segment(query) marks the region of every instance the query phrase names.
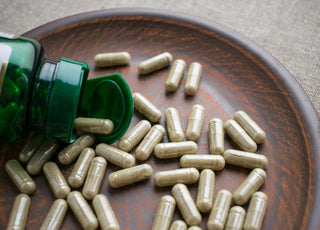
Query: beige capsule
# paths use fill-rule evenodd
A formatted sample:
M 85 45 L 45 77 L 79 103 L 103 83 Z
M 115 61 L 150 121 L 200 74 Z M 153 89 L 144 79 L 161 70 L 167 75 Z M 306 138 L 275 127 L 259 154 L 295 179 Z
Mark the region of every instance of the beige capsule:
M 243 228 L 245 230 L 258 230 L 261 228 L 266 211 L 267 207 L 268 199 L 267 195 L 265 193 L 258 191 L 260 192 L 255 192 L 252 196 L 247 212 Z
M 102 157 L 104 158 L 111 163 L 122 168 L 127 168 L 132 167 L 135 163 L 135 159 L 132 155 L 117 148 L 110 145 L 105 144 L 101 143 L 102 144 L 97 145 L 95 150 L 97 155 Z
M 187 77 L 184 90 L 185 94 L 190 95 L 195 95 L 198 89 L 200 81 L 202 70 L 202 66 L 201 64 L 197 62 L 192 62 L 189 68 Z
M 213 171 L 209 169 L 204 169 L 200 174 L 197 197 L 196 202 L 196 204 L 201 213 L 205 213 L 209 212 L 211 209 L 213 204 L 213 200 L 215 181 L 215 175 Z
M 104 230 L 120 230 L 120 227 L 117 220 L 114 212 L 107 197 L 103 194 L 99 194 L 94 197 L 94 198 L 92 203 L 96 214 L 97 214 L 98 220 L 100 224 L 101 229 Z
M 67 183 L 59 168 L 56 163 L 52 162 L 48 162 L 44 165 L 43 170 L 44 174 L 49 185 L 56 198 L 61 199 L 59 198 L 63 199 L 67 197 L 67 196 L 70 192 L 70 188 Z
M 192 141 L 196 141 L 200 138 L 202 126 L 203 126 L 204 119 L 205 109 L 202 105 L 198 104 L 192 107 L 191 113 L 188 120 L 188 124 L 186 134 L 187 139 Z
M 208 217 L 207 228 L 209 230 L 223 230 L 227 219 L 232 199 L 232 195 L 229 191 L 225 190 L 220 190 L 217 195 L 212 208 L 209 218 Z
M 131 59 L 131 57 L 129 53 L 127 52 L 111 52 L 109 53 L 102 53 L 95 55 L 94 60 L 96 66 L 99 67 L 111 67 L 115 66 L 128 65 Z
M 66 201 L 63 199 L 58 199 L 56 200 L 55 200 L 48 213 L 45 219 L 40 228 L 40 230 L 59 230 L 63 221 L 65 216 L 68 209 L 68 205 Z
M 186 63 L 181 59 L 177 59 L 173 64 L 167 79 L 165 83 L 165 87 L 168 92 L 175 92 L 178 87 L 183 76 L 184 71 L 186 66 Z
M 215 154 L 220 155 L 224 153 L 224 129 L 223 122 L 221 119 L 217 118 L 214 118 L 210 120 L 209 125 L 209 134 L 208 132 L 209 138 L 209 150 L 211 154 Z
M 137 160 L 144 161 L 148 159 L 153 151 L 154 151 L 155 146 L 159 143 L 160 143 L 165 133 L 165 132 L 164 128 L 160 125 L 154 125 L 149 131 L 137 148 L 135 152 Z
M 202 228 L 198 226 L 191 226 L 187 229 L 190 230 L 202 230 Z
M 134 107 L 137 111 L 145 116 L 148 120 L 152 122 L 157 122 L 161 120 L 162 114 L 160 110 L 145 97 L 141 94 L 139 93 L 135 93 L 132 95 L 134 106 Z
M 227 120 L 224 124 L 224 128 L 229 137 L 239 146 L 241 150 L 251 152 L 256 152 L 257 148 L 257 144 L 255 142 L 246 132 L 235 120 Z
M 153 171 L 152 167 L 148 164 L 142 164 L 133 167 L 124 169 L 111 173 L 108 178 L 109 185 L 114 188 L 117 188 L 129 185 L 150 178 L 152 175 Z
M 139 73 L 144 75 L 155 71 L 163 68 L 171 64 L 172 60 L 173 59 L 171 54 L 169 52 L 165 52 L 163 53 L 158 55 L 143 61 L 139 63 L 138 68 Z
M 100 187 L 104 177 L 107 165 L 107 164 L 106 160 L 102 157 L 95 157 L 91 162 L 89 170 L 82 191 L 83 196 L 88 200 L 92 200 L 94 196 L 98 194 Z
M 74 128 L 79 131 L 84 132 L 98 134 L 109 134 L 113 131 L 114 127 L 114 125 L 112 121 L 108 119 L 88 118 L 83 117 L 79 117 L 74 120 Z
M 177 220 L 173 222 L 170 228 L 170 230 L 187 230 L 187 226 L 185 222 L 181 220 Z
M 5 166 L 5 169 L 8 174 L 21 193 L 30 194 L 28 195 L 33 194 L 36 188 L 36 186 L 33 180 L 30 176 L 21 165 L 17 160 L 12 159 L 7 162 Z
M 164 171 L 160 171 L 155 174 L 154 179 L 155 184 L 160 187 L 171 186 L 179 183 L 186 184 L 191 184 L 197 182 L 199 178 L 199 172 L 197 169 L 193 168 L 184 168 L 182 169 L 177 169 Z
M 198 148 L 197 144 L 195 142 L 191 141 L 184 141 L 180 142 L 174 142 L 164 143 L 160 143 L 155 146 L 154 153 L 157 158 L 163 159 L 180 157 L 187 154 L 194 154 L 197 152 Z
M 150 122 L 146 120 L 143 120 L 138 123 L 131 129 L 122 137 L 120 139 L 118 143 L 118 148 L 124 151 L 129 152 L 142 140 L 151 128 L 151 124 Z
M 246 214 L 246 211 L 240 206 L 235 206 L 230 209 L 229 213 L 225 227 L 225 230 L 242 230 Z
M 32 157 L 36 151 L 40 146 L 43 142 L 45 138 L 43 133 L 39 132 L 37 133 L 32 133 L 27 142 L 20 153 L 19 154 L 19 161 L 24 164 L 26 164 Z
M 268 160 L 264 155 L 253 153 L 242 151 L 230 149 L 224 152 L 223 156 L 227 164 L 229 164 L 239 166 L 250 169 L 259 168 L 265 169 L 266 168 L 268 164 Z
M 27 217 L 29 212 L 31 200 L 29 196 L 25 194 L 19 194 L 15 199 L 11 212 L 8 223 L 7 228 L 7 230 L 20 230 L 25 229 L 25 226 L 27 221 Z
M 68 182 L 71 187 L 76 188 L 80 188 L 83 184 L 86 178 L 92 159 L 95 157 L 95 151 L 91 148 L 87 148 L 83 149 L 70 174 L 68 178 Z
M 176 203 L 175 199 L 171 196 L 170 195 L 166 195 L 161 198 L 159 203 L 157 209 L 153 223 L 152 228 L 152 230 L 168 230 L 170 226 L 170 224 L 172 220 L 176 204 Z
M 262 169 L 258 168 L 252 170 L 248 176 L 243 182 L 236 190 L 233 194 L 233 198 L 234 202 L 238 205 L 242 205 L 246 203 L 249 200 L 253 193 L 255 193 L 263 184 L 267 176 L 266 172 Z
M 171 107 L 170 107 L 166 109 L 165 114 L 166 128 L 167 126 L 168 135 L 171 142 L 176 142 L 183 141 L 185 135 L 183 131 L 180 119 L 178 112 L 175 108 Z
M 208 155 L 202 154 L 204 155 L 185 155 L 180 158 L 180 165 L 181 167 L 186 168 L 193 167 L 199 170 L 206 169 L 210 169 L 214 171 L 218 171 L 223 169 L 225 166 L 225 162 L 224 158 L 220 155 Z
M 56 141 L 52 140 L 46 139 L 37 150 L 28 163 L 26 167 L 28 173 L 32 175 L 38 175 L 42 170 L 44 164 L 49 161 L 51 157 L 55 154 L 58 147 L 58 143 Z
M 248 114 L 243 111 L 237 111 L 234 115 L 234 120 L 236 120 L 244 130 L 246 130 L 249 135 L 257 144 L 261 144 L 265 140 L 266 136 L 265 132 L 262 129 Z
M 176 184 L 172 189 L 172 193 L 176 201 L 178 208 L 180 211 L 185 221 L 188 225 L 199 225 L 202 219 L 201 215 L 197 208 L 195 203 L 186 185 L 182 184 Z

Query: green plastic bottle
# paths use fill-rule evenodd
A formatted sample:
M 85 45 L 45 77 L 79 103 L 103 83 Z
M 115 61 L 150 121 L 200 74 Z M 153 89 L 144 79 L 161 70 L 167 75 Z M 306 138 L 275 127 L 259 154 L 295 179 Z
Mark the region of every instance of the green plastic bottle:
M 133 113 L 133 103 L 130 90 L 124 79 L 118 74 L 88 79 L 89 67 L 86 63 L 64 58 L 57 62 L 47 59 L 41 46 L 37 41 L 27 38 L 0 33 L 0 141 L 6 141 L 13 142 L 22 137 L 31 130 L 43 131 L 46 137 L 68 143 L 73 142 L 76 137 L 76 133 L 73 127 L 73 121 L 77 116 L 110 119 L 114 124 L 114 131 L 108 135 L 98 135 L 100 141 L 110 144 L 119 139 L 125 132 L 130 124 Z

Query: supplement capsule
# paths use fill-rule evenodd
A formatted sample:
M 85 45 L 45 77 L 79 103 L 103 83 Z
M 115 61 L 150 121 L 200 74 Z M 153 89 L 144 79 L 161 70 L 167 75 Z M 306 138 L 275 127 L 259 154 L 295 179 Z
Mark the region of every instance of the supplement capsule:
M 209 169 L 204 169 L 200 174 L 197 197 L 196 202 L 196 204 L 200 212 L 205 213 L 210 211 L 212 207 L 213 203 L 214 188 L 215 182 L 215 175 L 213 171 Z
M 32 175 L 38 175 L 42 170 L 44 164 L 50 160 L 50 159 L 55 153 L 58 147 L 58 143 L 55 141 L 47 139 L 41 145 L 32 157 L 28 163 L 26 167 L 28 173 Z
M 198 226 L 192 226 L 187 229 L 189 230 L 201 230 L 203 229 Z
M 223 157 L 220 155 L 185 155 L 180 158 L 180 166 L 184 168 L 193 167 L 199 170 L 206 169 L 210 169 L 214 171 L 218 171 L 223 169 L 225 165 L 225 161 Z
M 172 60 L 173 59 L 171 54 L 167 52 L 163 52 L 165 53 L 160 54 L 149 59 L 145 60 L 140 63 L 139 62 L 138 69 L 139 73 L 144 75 L 155 71 L 163 68 L 171 64 Z
M 105 195 L 101 194 L 97 194 L 94 198 L 92 203 L 96 214 L 97 214 L 98 220 L 100 224 L 101 229 L 104 230 L 120 230 L 120 227 L 108 199 Z
M 223 230 L 227 219 L 232 199 L 232 196 L 230 192 L 226 190 L 220 190 L 217 195 L 212 208 L 209 218 L 208 217 L 207 228 L 209 230 Z
M 43 170 L 43 171 L 47 181 L 48 181 L 50 187 L 56 198 L 60 198 L 63 199 L 67 197 L 67 196 L 70 192 L 70 188 L 67 183 L 65 179 L 57 165 L 53 162 L 48 162 L 44 165 Z
M 225 230 L 242 230 L 245 218 L 246 212 L 242 207 L 238 206 L 235 206 L 230 209 L 227 221 L 225 226 Z
M 68 194 L 67 201 L 69 205 L 69 206 L 78 220 L 82 228 L 89 230 L 93 230 L 98 228 L 98 221 L 96 217 L 85 199 L 80 192 L 76 191 L 74 191 Z
M 246 203 L 249 200 L 253 193 L 254 193 L 261 187 L 265 180 L 267 176 L 265 171 L 263 169 L 257 168 L 251 171 L 251 172 L 241 185 L 239 186 L 233 194 L 233 198 L 234 202 L 238 205 L 242 205 Z
M 166 128 L 167 126 L 168 135 L 171 142 L 176 142 L 183 141 L 184 137 L 184 133 L 182 127 L 178 112 L 175 108 L 171 107 L 170 107 L 166 109 L 165 114 Z
M 29 211 L 31 200 L 29 196 L 25 194 L 19 194 L 15 199 L 11 212 L 7 228 L 7 230 L 14 230 L 21 229 L 25 229 L 26 221 L 27 223 L 27 218 Z
M 172 189 L 172 193 L 176 201 L 178 208 L 180 211 L 184 219 L 188 225 L 199 225 L 202 219 L 201 215 L 197 208 L 195 203 L 186 185 L 182 184 L 176 184 Z
M 193 168 L 184 168 L 182 169 L 178 169 L 163 171 L 157 172 L 154 177 L 154 181 L 156 185 L 160 187 L 171 186 L 179 183 L 186 184 L 191 184 L 196 182 L 199 178 L 199 172 L 197 169 Z
M 71 187 L 76 188 L 80 188 L 83 184 L 86 178 L 92 159 L 95 157 L 95 153 L 93 149 L 91 148 L 85 148 L 81 153 L 72 170 L 69 177 L 68 178 L 68 182 Z
M 98 194 L 102 181 L 104 177 L 107 165 L 107 164 L 106 160 L 102 157 L 95 157 L 92 161 L 90 166 L 86 180 L 83 188 L 82 191 L 83 196 L 88 200 L 92 200 L 94 196 Z
M 98 134 L 109 134 L 113 131 L 114 125 L 112 121 L 108 119 L 87 118 L 84 117 L 79 117 L 74 120 L 74 128 L 79 131 L 84 132 Z
M 166 195 L 162 197 L 158 205 L 157 209 L 153 223 L 152 228 L 152 230 L 168 230 L 170 226 L 170 224 L 172 220 L 176 204 L 176 203 L 175 199 L 171 196 L 170 195 Z
M 134 107 L 137 111 L 145 116 L 149 121 L 153 122 L 157 122 L 161 120 L 162 115 L 161 111 L 146 98 L 141 94 L 139 93 L 135 93 L 132 95 L 134 106 Z
M 150 178 L 152 175 L 153 171 L 152 167 L 148 164 L 142 164 L 130 168 L 124 169 L 111 173 L 108 178 L 109 185 L 114 188 L 117 188 L 129 185 Z
M 266 168 L 268 164 L 268 160 L 264 155 L 253 153 L 242 151 L 235 150 L 229 149 L 231 150 L 226 150 L 223 155 L 224 158 L 227 164 L 229 164 L 239 166 L 250 169 L 259 168 L 265 169 Z
M 5 169 L 8 174 L 21 193 L 30 194 L 28 195 L 33 194 L 36 188 L 36 186 L 33 180 L 30 176 L 24 169 L 17 160 L 12 159 L 7 162 L 5 166 Z
M 36 133 L 33 133 L 29 139 L 28 140 L 26 144 L 23 148 L 19 155 L 19 161 L 24 164 L 25 164 L 29 161 L 36 151 L 44 141 L 44 134 L 40 132 Z
M 91 134 L 84 134 L 76 139 L 73 143 L 64 148 L 63 150 L 59 152 L 58 157 L 59 162 L 64 165 L 67 165 L 71 163 L 79 156 L 81 152 L 84 148 L 89 147 L 95 142 L 95 136 L 94 136 Z
M 202 126 L 203 126 L 205 109 L 202 105 L 198 104 L 192 107 L 191 113 L 188 120 L 188 124 L 186 134 L 187 139 L 192 141 L 196 141 L 200 138 Z
M 151 154 L 154 150 L 155 146 L 161 141 L 163 137 L 165 132 L 164 128 L 160 125 L 154 125 L 147 134 L 137 148 L 135 152 L 137 160 L 144 161 L 148 159 Z
M 95 55 L 94 60 L 96 66 L 99 67 L 111 67 L 115 66 L 128 65 L 130 61 L 131 57 L 129 53 L 127 52 L 113 52 L 111 53 L 102 53 Z
M 118 148 L 126 152 L 130 152 L 145 136 L 151 128 L 151 124 L 150 122 L 146 120 L 142 120 L 137 124 L 122 137 L 121 138 L 118 143 Z
M 197 152 L 198 148 L 197 144 L 195 142 L 191 141 L 184 141 L 180 142 L 176 142 L 162 143 L 156 145 L 154 151 L 155 156 L 158 158 L 163 159 L 180 157 L 186 154 L 194 154 Z
M 122 168 L 127 168 L 132 167 L 135 163 L 135 159 L 132 155 L 121 150 L 110 145 L 104 144 L 102 143 L 98 145 L 97 146 L 95 150 L 97 155 L 98 155 L 104 158 L 113 164 Z
M 214 118 L 210 120 L 209 125 L 209 149 L 211 154 L 221 155 L 224 151 L 224 129 L 223 122 L 221 119 L 217 118 Z
M 190 66 L 188 72 L 184 90 L 185 94 L 190 95 L 195 95 L 198 89 L 200 81 L 202 69 L 202 65 L 201 64 L 197 62 L 193 62 Z
M 252 196 L 247 212 L 247 215 L 245 220 L 243 229 L 246 230 L 259 230 L 261 227 L 266 212 L 267 206 L 268 198 L 266 194 L 262 192 L 255 192 Z
M 224 125 L 224 128 L 229 136 L 243 151 L 252 152 L 256 152 L 257 148 L 257 144 L 254 141 L 238 123 L 234 120 L 227 120 Z
M 186 63 L 181 59 L 176 59 L 171 69 L 168 77 L 165 83 L 165 87 L 168 92 L 175 92 L 178 87 L 183 76 L 184 71 L 186 66 Z
M 68 209 L 68 205 L 66 201 L 63 199 L 58 199 L 54 201 L 54 202 L 50 209 L 50 210 L 41 226 L 40 230 L 59 230 L 65 216 Z
M 246 130 L 249 135 L 257 144 L 261 144 L 265 140 L 266 136 L 265 132 L 260 128 L 255 121 L 251 119 L 251 118 L 248 114 L 243 111 L 237 111 L 234 115 L 234 120 L 236 120 L 244 130 Z
M 173 222 L 170 228 L 170 230 L 187 230 L 187 226 L 185 222 L 181 220 L 177 220 Z

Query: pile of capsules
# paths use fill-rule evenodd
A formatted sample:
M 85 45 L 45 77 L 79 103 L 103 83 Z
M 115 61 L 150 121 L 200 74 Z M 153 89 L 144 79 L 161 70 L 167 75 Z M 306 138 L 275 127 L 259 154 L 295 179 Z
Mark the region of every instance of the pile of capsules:
M 166 109 L 164 113 L 167 131 L 170 142 L 161 144 L 166 129 L 158 124 L 150 124 L 159 122 L 162 116 L 161 111 L 145 97 L 139 93 L 133 93 L 134 108 L 147 119 L 140 121 L 119 140 L 116 147 L 102 143 L 98 144 L 95 149 L 90 148 L 95 142 L 95 134 L 110 134 L 113 129 L 113 122 L 107 119 L 83 118 L 77 118 L 74 122 L 75 129 L 84 133 L 71 144 L 67 146 L 58 153 L 59 164 L 66 165 L 76 162 L 69 176 L 66 180 L 56 163 L 50 160 L 58 148 L 58 142 L 51 140 L 44 140 L 42 134 L 34 134 L 29 140 L 19 155 L 19 160 L 9 160 L 4 168 L 21 193 L 16 197 L 10 217 L 7 229 L 24 229 L 30 205 L 30 195 L 34 193 L 36 186 L 31 176 L 37 175 L 43 172 L 48 183 L 56 198 L 40 229 L 59 229 L 69 206 L 83 229 L 97 229 L 99 225 L 103 229 L 121 229 L 107 197 L 98 193 L 106 171 L 107 161 L 123 169 L 111 173 L 108 177 L 108 182 L 111 187 L 117 188 L 129 185 L 150 178 L 153 173 L 152 167 L 147 163 L 136 165 L 136 159 L 140 161 L 146 161 L 152 153 L 159 159 L 180 158 L 180 169 L 155 172 L 154 185 L 161 187 L 172 186 L 172 195 L 165 195 L 160 199 L 152 226 L 152 230 L 169 230 L 198 229 L 202 219 L 200 212 L 205 213 L 210 212 L 207 224 L 207 229 L 225 229 L 229 230 L 244 229 L 260 229 L 266 212 L 268 198 L 265 193 L 258 191 L 265 181 L 268 161 L 264 155 L 255 153 L 257 149 L 257 144 L 261 144 L 265 138 L 265 133 L 245 112 L 239 111 L 234 114 L 234 120 L 228 120 L 224 122 L 217 117 L 210 120 L 208 133 L 210 154 L 196 154 L 198 147 L 196 142 L 200 137 L 204 119 L 205 108 L 199 104 L 192 106 L 185 136 L 177 109 L 170 107 Z M 253 169 L 240 186 L 232 194 L 228 191 L 223 189 L 218 192 L 214 201 L 215 171 L 221 170 L 228 164 Z M 171 64 L 172 58 L 171 54 L 166 52 L 140 63 L 138 67 L 140 74 L 146 74 L 165 67 Z M 121 65 L 128 64 L 131 56 L 126 52 L 116 53 L 98 54 L 95 58 L 95 62 L 98 67 Z M 201 63 L 191 63 L 185 86 L 185 94 L 194 95 L 197 91 L 199 85 L 201 73 Z M 179 59 L 174 62 L 165 85 L 168 91 L 175 91 L 179 84 L 185 68 L 185 62 Z M 224 150 L 224 132 L 240 147 L 241 151 L 232 149 Z M 199 182 L 196 203 L 193 199 L 186 185 Z M 176 204 L 184 220 L 176 220 L 171 224 Z M 242 206 L 250 200 L 247 212 Z M 96 215 L 92 211 L 87 201 L 91 201 Z M 136 146 L 135 157 L 129 153 Z M 71 191 L 71 187 L 77 189 L 82 187 L 82 191 Z M 235 206 L 231 207 L 232 199 Z M 22 164 L 26 165 L 25 170 Z

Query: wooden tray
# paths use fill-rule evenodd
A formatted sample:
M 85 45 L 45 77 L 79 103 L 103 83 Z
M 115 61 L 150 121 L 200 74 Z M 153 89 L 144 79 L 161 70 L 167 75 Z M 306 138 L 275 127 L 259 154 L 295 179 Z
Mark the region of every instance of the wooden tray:
M 144 9 L 113 9 L 82 14 L 61 19 L 35 29 L 22 35 L 38 40 L 43 46 L 49 58 L 55 60 L 65 57 L 86 62 L 91 66 L 90 77 L 119 73 L 126 79 L 133 92 L 141 92 L 163 111 L 171 105 L 178 109 L 185 130 L 192 105 L 199 103 L 206 107 L 205 122 L 199 142 L 199 154 L 208 154 L 208 141 L 207 136 L 209 120 L 215 116 L 225 120 L 230 119 L 237 110 L 245 110 L 266 131 L 267 137 L 266 142 L 258 147 L 258 152 L 266 155 L 270 161 L 267 170 L 268 177 L 262 189 L 269 197 L 268 207 L 262 229 L 315 229 L 320 227 L 319 217 L 320 213 L 320 123 L 315 111 L 305 93 L 285 68 L 264 50 L 241 35 L 222 26 L 199 18 L 172 12 Z M 109 164 L 100 192 L 108 196 L 122 229 L 151 229 L 158 202 L 163 195 L 171 193 L 171 188 L 157 188 L 153 183 L 153 179 L 120 189 L 113 189 L 108 186 L 107 175 L 118 168 Z M 194 97 L 186 97 L 183 91 L 186 73 L 177 92 L 168 95 L 163 86 L 169 72 L 169 67 L 146 76 L 139 76 L 137 66 L 139 62 L 165 51 L 171 52 L 175 59 L 180 58 L 185 60 L 188 67 L 194 60 L 203 64 L 203 72 L 199 92 Z M 4 171 L 4 163 L 11 158 L 16 158 L 24 143 L 1 144 L 0 173 L 0 230 L 6 227 L 14 199 L 19 192 Z M 38 229 L 55 199 L 42 174 L 34 178 L 38 189 L 33 196 L 27 224 L 27 229 Z M 215 195 L 221 189 L 229 189 L 232 193 L 251 171 L 237 167 L 228 166 L 216 175 Z M 99 52 L 128 51 L 132 57 L 130 66 L 100 69 L 94 66 L 93 56 Z M 146 162 L 153 166 L 155 172 L 179 167 L 179 160 L 159 160 L 153 156 Z M 70 210 L 64 220 L 62 229 L 79 229 L 80 225 Z M 143 117 L 135 113 L 131 126 L 135 125 Z M 194 198 L 196 197 L 197 183 L 189 187 Z M 226 136 L 226 148 L 237 148 Z M 72 166 L 61 168 L 65 176 L 69 175 Z M 208 214 L 204 214 L 201 226 L 205 230 Z M 177 208 L 173 220 L 182 218 Z M 166 135 L 163 142 L 169 141 Z M 163 117 L 160 124 L 165 125 Z

